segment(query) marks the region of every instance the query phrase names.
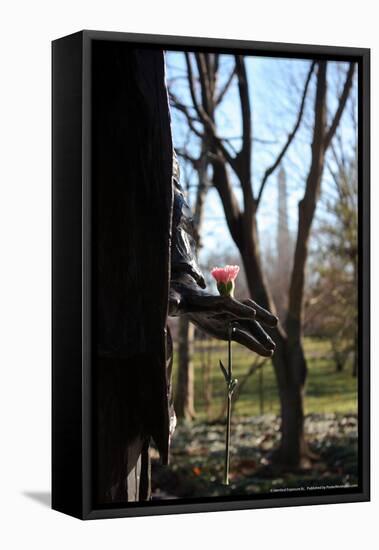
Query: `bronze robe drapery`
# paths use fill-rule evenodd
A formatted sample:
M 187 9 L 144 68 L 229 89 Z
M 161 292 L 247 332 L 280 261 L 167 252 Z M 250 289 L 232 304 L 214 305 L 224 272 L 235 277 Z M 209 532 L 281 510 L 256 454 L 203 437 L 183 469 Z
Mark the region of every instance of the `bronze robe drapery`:
M 205 286 L 204 279 L 196 261 L 192 217 L 180 185 L 179 167 L 172 145 L 168 99 L 164 76 L 164 59 L 162 50 L 136 49 L 124 43 L 102 43 L 93 47 L 93 170 L 95 214 L 93 233 L 95 268 L 95 301 L 96 367 L 94 373 L 95 463 L 95 494 L 99 504 L 141 500 L 149 498 L 149 444 L 152 437 L 157 446 L 163 463 L 168 463 L 169 438 L 175 423 L 171 392 L 172 343 L 166 327 L 170 281 L 180 280 L 183 274 L 192 279 L 194 285 Z
M 164 72 L 164 58 L 162 50 L 138 49 L 126 43 L 95 41 L 93 46 L 92 77 L 93 100 L 92 109 L 92 161 L 94 216 L 92 225 L 94 289 L 94 368 L 93 373 L 94 455 L 93 476 L 95 500 L 98 505 L 147 498 L 149 489 L 147 448 L 151 437 L 157 445 L 163 463 L 168 459 L 169 425 L 168 383 L 166 373 L 166 328 L 170 267 L 172 200 L 172 144 L 167 93 Z

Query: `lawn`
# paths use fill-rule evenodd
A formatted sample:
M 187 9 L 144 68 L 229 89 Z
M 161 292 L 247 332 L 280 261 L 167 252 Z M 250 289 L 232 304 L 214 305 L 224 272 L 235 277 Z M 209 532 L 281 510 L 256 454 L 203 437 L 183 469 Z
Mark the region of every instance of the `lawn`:
M 308 366 L 308 375 L 305 398 L 305 432 L 309 447 L 317 458 L 305 468 L 287 472 L 277 467 L 272 461 L 272 452 L 280 445 L 280 426 L 278 394 L 273 369 L 270 361 L 266 361 L 263 367 L 255 371 L 248 379 L 236 401 L 232 420 L 230 477 L 231 483 L 228 487 L 222 484 L 225 449 L 225 413 L 221 414 L 225 397 L 225 382 L 218 365 L 220 358 L 227 365 L 227 344 L 219 341 L 196 341 L 194 350 L 196 422 L 180 422 L 172 439 L 170 466 L 163 466 L 158 459 L 158 452 L 152 455 L 152 479 L 153 499 L 187 498 L 207 496 L 237 495 L 265 493 L 282 488 L 294 488 L 327 485 L 339 485 L 355 487 L 358 482 L 357 451 L 358 420 L 357 415 L 357 379 L 353 377 L 351 364 L 343 372 L 337 372 L 332 358 L 330 344 L 325 340 L 307 338 L 304 343 Z M 237 344 L 233 344 L 234 374 L 240 381 L 258 357 Z M 206 395 L 204 381 L 208 376 L 211 381 L 212 395 Z M 176 381 L 176 359 L 174 365 L 174 388 Z
M 305 350 L 308 366 L 308 374 L 305 397 L 305 414 L 318 413 L 357 413 L 357 379 L 352 376 L 350 365 L 343 372 L 337 372 L 331 356 L 330 343 L 324 340 L 305 338 Z M 198 420 L 211 420 L 216 418 L 220 415 L 225 394 L 225 382 L 218 365 L 219 359 L 227 366 L 227 346 L 224 342 L 206 340 L 196 341 L 194 349 L 195 391 L 195 407 Z M 263 367 L 250 376 L 235 403 L 234 411 L 237 416 L 251 416 L 268 413 L 279 414 L 279 402 L 274 372 L 270 361 L 266 361 Z M 235 377 L 241 381 L 252 363 L 257 360 L 257 356 L 237 344 L 233 344 L 233 365 Z M 211 366 L 208 368 L 212 397 L 208 402 L 208 407 L 204 387 L 204 378 L 207 364 Z M 174 359 L 174 389 L 176 381 L 176 363 Z

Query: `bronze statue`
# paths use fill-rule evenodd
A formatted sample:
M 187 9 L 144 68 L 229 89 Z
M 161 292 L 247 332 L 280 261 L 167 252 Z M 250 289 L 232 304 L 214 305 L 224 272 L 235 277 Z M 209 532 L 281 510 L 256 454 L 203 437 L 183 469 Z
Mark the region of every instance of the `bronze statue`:
M 275 326 L 277 319 L 251 300 L 242 303 L 231 297 L 214 295 L 206 290 L 204 279 L 195 258 L 192 217 L 180 185 L 179 165 L 172 147 L 169 110 L 164 75 L 164 58 L 161 50 L 136 49 L 124 43 L 111 42 L 93 46 L 93 155 L 95 231 L 94 330 L 96 344 L 94 361 L 92 398 L 94 411 L 93 442 L 95 461 L 93 465 L 94 501 L 100 505 L 148 499 L 150 495 L 149 444 L 153 438 L 164 464 L 168 463 L 169 442 L 174 418 L 170 377 L 172 361 L 172 343 L 166 326 L 167 316 L 186 315 L 200 329 L 218 339 L 228 339 L 228 321 L 234 320 L 234 340 L 260 355 L 271 356 L 276 345 L 260 325 Z

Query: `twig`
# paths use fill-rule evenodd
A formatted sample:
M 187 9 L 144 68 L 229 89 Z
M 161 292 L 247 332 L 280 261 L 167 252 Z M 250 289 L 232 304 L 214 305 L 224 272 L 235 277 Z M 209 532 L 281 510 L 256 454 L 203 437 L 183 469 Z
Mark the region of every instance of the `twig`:
M 275 161 L 269 168 L 267 168 L 262 179 L 258 195 L 256 201 L 257 207 L 261 199 L 263 193 L 264 187 L 269 177 L 276 169 L 279 165 L 285 154 L 287 150 L 291 144 L 296 134 L 301 122 L 304 110 L 307 92 L 313 71 L 315 66 L 315 62 L 313 62 L 309 70 L 305 84 L 304 88 L 301 102 L 297 118 L 293 129 L 291 133 L 289 134 L 286 142 Z

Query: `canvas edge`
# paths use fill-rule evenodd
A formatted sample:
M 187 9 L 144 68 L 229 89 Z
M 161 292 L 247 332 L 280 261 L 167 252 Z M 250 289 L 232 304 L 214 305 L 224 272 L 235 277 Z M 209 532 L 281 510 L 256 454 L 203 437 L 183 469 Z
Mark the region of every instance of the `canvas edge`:
M 370 384 L 369 371 L 370 339 L 369 335 L 370 315 L 369 305 L 370 301 L 369 241 L 370 229 L 369 223 L 370 135 L 370 49 L 364 48 L 294 44 L 223 39 L 99 31 L 84 30 L 74 34 L 81 34 L 83 42 L 83 103 L 82 166 L 83 216 L 82 239 L 83 249 L 82 296 L 83 304 L 82 335 L 83 354 L 82 373 L 83 386 L 82 401 L 82 470 L 83 474 L 82 487 L 82 514 L 74 516 L 85 520 L 108 518 L 240 510 L 289 506 L 316 505 L 370 501 L 370 404 L 369 400 Z M 363 199 L 362 204 L 363 214 L 361 222 L 364 242 L 362 264 L 364 289 L 363 294 L 363 315 L 362 322 L 366 331 L 362 339 L 363 382 L 361 390 L 367 399 L 362 405 L 362 492 L 323 496 L 279 497 L 274 500 L 265 498 L 261 499 L 213 502 L 167 504 L 145 503 L 134 506 L 91 509 L 91 433 L 90 410 L 91 318 L 91 257 L 90 206 L 91 152 L 90 148 L 91 132 L 90 105 L 91 91 L 91 74 L 90 70 L 91 44 L 93 40 L 114 40 L 165 47 L 169 46 L 187 48 L 214 48 L 251 51 L 253 55 L 270 55 L 312 58 L 322 58 L 346 60 L 353 58 L 362 65 L 362 83 L 364 102 L 362 116 L 361 146 Z

